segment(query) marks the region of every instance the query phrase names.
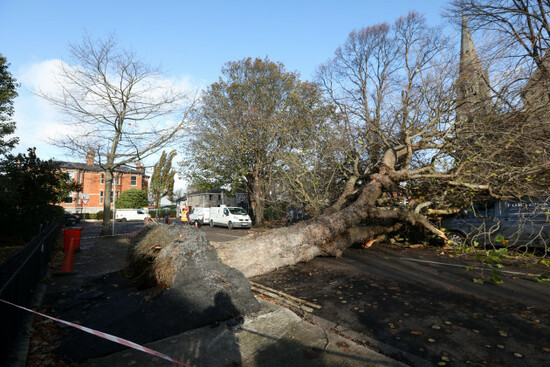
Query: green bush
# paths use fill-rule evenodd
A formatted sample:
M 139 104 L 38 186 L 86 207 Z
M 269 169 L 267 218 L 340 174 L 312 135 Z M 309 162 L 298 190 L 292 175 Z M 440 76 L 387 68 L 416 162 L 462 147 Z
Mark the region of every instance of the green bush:
M 121 193 L 119 197 L 115 201 L 116 208 L 121 209 L 127 209 L 142 208 L 148 206 L 147 192 L 144 190 L 133 189 L 129 189 Z
M 58 163 L 51 160 L 42 162 L 36 155 L 33 149 L 29 149 L 29 155 L 20 154 L 16 156 L 8 155 L 0 161 L 0 208 L 0 233 L 5 237 L 12 236 L 26 241 L 35 236 L 41 225 L 61 218 L 64 212 L 62 208 L 51 203 L 59 202 L 72 191 L 80 191 L 80 185 L 69 180 L 69 175 L 60 171 Z

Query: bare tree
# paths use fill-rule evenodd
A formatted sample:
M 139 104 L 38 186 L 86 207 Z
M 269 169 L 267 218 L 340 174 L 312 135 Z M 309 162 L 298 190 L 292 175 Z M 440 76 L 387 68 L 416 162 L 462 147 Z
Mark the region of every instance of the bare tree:
M 158 68 L 154 68 L 139 60 L 133 52 L 119 48 L 113 37 L 103 40 L 92 40 L 89 36 L 85 36 L 80 44 L 71 45 L 70 50 L 74 65 L 62 64 L 57 77 L 61 92 L 49 94 L 39 91 L 37 94 L 56 106 L 71 119 L 67 123 L 66 135 L 54 140 L 53 143 L 70 151 L 84 155 L 93 150 L 99 158 L 99 163 L 105 171 L 104 213 L 102 233 L 108 233 L 110 224 L 110 209 L 112 197 L 114 171 L 119 167 L 142 160 L 164 148 L 170 142 L 180 137 L 187 124 L 186 118 L 194 104 L 194 98 L 190 99 L 173 88 L 167 88 L 166 81 L 162 79 Z
M 548 21 L 550 2 L 526 0 L 500 0 L 496 1 L 476 0 L 457 0 L 452 3 L 447 15 L 461 21 L 463 34 L 477 31 L 482 34 L 481 40 L 487 46 L 479 60 L 472 59 L 473 43 L 461 52 L 471 54 L 462 56 L 461 67 L 464 75 L 461 79 L 470 79 L 463 84 L 483 84 L 469 96 L 459 95 L 465 101 L 471 102 L 473 98 L 478 100 L 478 105 L 486 105 L 487 99 L 491 99 L 492 108 L 474 108 L 467 122 L 457 127 L 454 143 L 455 178 L 452 183 L 461 183 L 468 191 L 475 190 L 499 198 L 534 196 L 546 196 L 549 188 L 548 160 L 550 129 L 546 122 L 550 115 L 550 55 L 550 28 Z M 457 197 L 458 190 L 453 190 L 453 197 Z M 468 72 L 468 67 L 478 70 Z M 469 65 L 462 65 L 462 61 L 467 61 Z
M 458 20 L 462 16 L 466 17 L 473 31 L 482 30 L 486 32 L 492 32 L 494 36 L 498 38 L 499 52 L 513 55 L 520 58 L 528 57 L 535 62 L 537 68 L 543 68 L 543 59 L 550 46 L 550 2 L 546 0 L 454 0 L 447 14 Z
M 452 150 L 450 142 L 455 137 L 453 84 L 457 73 L 457 63 L 444 38 L 433 36 L 442 34 L 425 25 L 424 19 L 414 12 L 405 17 L 401 18 L 392 26 L 383 24 L 352 32 L 345 45 L 337 50 L 335 58 L 322 66 L 319 72 L 320 83 L 336 106 L 340 119 L 331 131 L 342 148 L 334 153 L 333 162 L 338 162 L 342 168 L 340 175 L 347 180 L 339 187 L 341 195 L 331 209 L 310 221 L 288 228 L 253 235 L 228 244 L 216 244 L 221 258 L 250 276 L 321 255 L 340 255 L 351 243 L 363 243 L 385 233 L 390 233 L 406 225 L 419 225 L 439 236 L 445 235 L 423 215 L 402 205 L 392 208 L 389 201 L 397 191 L 413 190 L 407 186 L 409 182 L 450 181 L 454 175 L 443 165 Z M 368 223 L 367 227 L 354 227 L 361 221 Z
M 385 150 L 397 144 L 406 144 L 406 140 L 424 129 L 427 121 L 440 120 L 449 114 L 451 106 L 447 103 L 451 98 L 450 82 L 456 74 L 454 67 L 444 68 L 452 62 L 444 56 L 449 54 L 449 45 L 438 29 L 427 27 L 424 17 L 412 11 L 408 16 L 399 18 L 392 27 L 385 23 L 352 31 L 344 45 L 336 50 L 335 57 L 318 69 L 318 81 L 337 108 L 341 119 L 337 135 L 345 155 L 342 165 L 346 183 L 340 197 L 332 206 L 333 210 L 341 209 L 349 196 L 357 190 L 379 166 Z M 436 64 L 440 74 L 435 76 Z
M 492 76 L 492 85 L 493 93 L 498 99 L 501 109 L 516 110 L 521 106 L 533 109 L 544 107 L 550 100 L 550 55 L 548 51 L 550 47 L 550 1 L 544 0 L 454 0 L 445 14 L 452 19 L 458 20 L 462 17 L 466 19 L 473 33 L 482 33 L 486 49 L 485 56 L 483 61 Z M 536 100 L 542 102 L 525 106 L 525 102 L 532 102 Z
M 434 40 L 435 31 L 427 27 L 419 16 L 414 13 L 397 21 L 389 38 L 383 26 L 366 28 L 365 36 L 376 30 L 374 39 L 364 36 L 371 48 L 354 43 L 358 32 L 350 34 L 349 51 L 368 50 L 360 57 L 343 58 L 340 48 L 335 59 L 320 69 L 321 82 L 339 110 L 348 136 L 346 163 L 359 162 L 357 172 L 349 171 L 351 187 L 358 192 L 352 203 L 293 227 L 253 235 L 230 243 L 216 244 L 221 258 L 250 276 L 321 255 L 338 255 L 352 243 L 360 243 L 402 228 L 406 225 L 418 225 L 438 236 L 446 236 L 421 213 L 430 204 L 465 203 L 474 198 L 491 196 L 500 198 L 547 193 L 550 186 L 548 109 L 543 108 L 545 95 L 524 93 L 528 98 L 522 105 L 538 105 L 537 109 L 513 110 L 512 106 L 498 102 L 497 92 L 479 80 L 484 73 L 477 69 L 469 86 L 462 84 L 460 78 L 469 75 L 458 75 L 459 63 L 448 50 L 444 39 Z M 396 56 L 372 59 L 373 51 L 385 38 L 400 45 L 393 53 L 381 53 Z M 463 108 L 466 95 L 468 103 L 486 104 L 490 109 L 479 109 L 465 119 L 457 118 L 457 108 Z M 418 206 L 403 205 L 389 206 L 396 191 L 404 192 L 406 198 L 414 198 Z M 512 73 L 502 73 L 501 86 L 517 82 Z M 531 68 L 530 73 L 537 82 L 544 81 L 538 70 Z M 455 94 L 459 86 L 467 88 L 467 94 Z M 367 223 L 367 227 L 353 227 L 360 221 Z M 378 138 L 373 140 L 369 132 L 374 133 Z M 477 94 L 477 101 L 468 94 Z

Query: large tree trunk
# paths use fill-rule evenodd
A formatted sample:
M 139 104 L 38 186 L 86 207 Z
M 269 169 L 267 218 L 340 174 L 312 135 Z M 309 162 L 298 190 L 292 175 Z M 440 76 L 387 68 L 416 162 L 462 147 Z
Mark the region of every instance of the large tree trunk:
M 221 243 L 212 243 L 218 249 L 218 255 L 225 263 L 238 269 L 248 277 L 266 273 L 283 266 L 293 265 L 299 262 L 306 262 L 317 256 L 340 256 L 345 249 L 354 243 L 365 242 L 378 236 L 399 229 L 403 223 L 419 224 L 438 235 L 444 237 L 443 233 L 436 228 L 424 217 L 420 214 L 405 210 L 393 210 L 376 207 L 376 202 L 380 197 L 385 189 L 393 188 L 395 184 L 407 178 L 408 171 L 396 172 L 391 169 L 398 158 L 406 153 L 406 147 L 398 147 L 386 152 L 380 172 L 371 176 L 371 181 L 365 185 L 361 193 L 354 203 L 339 211 L 321 216 L 307 222 L 300 223 L 294 226 L 276 229 L 261 233 L 253 234 L 234 241 Z M 376 219 L 391 220 L 390 224 L 359 228 L 352 228 L 361 221 L 369 218 Z
M 102 227 L 101 231 L 101 235 L 107 235 L 111 234 L 111 207 L 112 197 L 111 193 L 114 187 L 113 182 L 114 176 L 111 170 L 105 169 L 105 175 L 104 198 L 103 196 L 104 203 Z
M 212 244 L 217 248 L 219 257 L 227 264 L 238 269 L 248 277 L 269 272 L 280 267 L 310 260 L 317 256 L 324 255 L 340 255 L 342 250 L 343 241 L 334 242 L 335 238 L 344 235 L 348 229 L 367 217 L 369 208 L 373 208 L 377 200 L 383 192 L 383 186 L 393 185 L 388 176 L 383 174 L 378 174 L 365 186 L 358 199 L 351 205 L 336 213 L 323 215 L 310 221 L 298 224 L 294 226 L 276 229 L 262 233 L 254 234 L 229 242 Z
M 254 216 L 253 219 L 254 221 L 254 225 L 259 226 L 263 225 L 264 221 L 265 195 L 265 184 L 263 180 L 257 172 L 254 176 L 253 189 L 252 193 L 253 194 L 249 195 Z

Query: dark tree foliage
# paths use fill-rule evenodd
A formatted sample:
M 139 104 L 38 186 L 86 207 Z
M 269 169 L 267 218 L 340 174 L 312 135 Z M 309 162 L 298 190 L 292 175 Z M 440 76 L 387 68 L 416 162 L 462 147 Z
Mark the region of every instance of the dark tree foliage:
M 140 208 L 147 207 L 149 204 L 146 190 L 130 189 L 121 193 L 116 200 L 116 209 L 127 209 Z
M 304 148 L 305 143 L 318 134 L 320 124 L 324 122 L 328 113 L 319 90 L 314 84 L 301 81 L 297 73 L 287 71 L 282 63 L 272 62 L 268 58 L 258 59 L 247 58 L 239 61 L 228 62 L 224 67 L 219 81 L 209 86 L 202 96 L 202 107 L 200 111 L 200 122 L 195 125 L 193 139 L 188 152 L 190 164 L 187 168 L 194 187 L 207 188 L 208 183 L 227 185 L 233 190 L 244 187 L 248 193 L 256 225 L 262 225 L 265 203 L 273 200 L 274 184 L 282 179 L 282 170 L 287 162 L 287 157 L 297 150 Z
M 33 149 L 29 149 L 29 154 L 8 155 L 0 163 L 0 214 L 0 229 L 3 239 L 15 238 L 27 240 L 33 237 L 37 232 L 40 225 L 58 218 L 63 215 L 63 209 L 55 204 L 59 202 L 72 191 L 81 191 L 80 185 L 70 180 L 68 174 L 61 171 L 57 163 L 51 160 L 44 161 L 37 158 Z
M 18 87 L 16 80 L 8 70 L 9 64 L 4 56 L 0 53 L 0 154 L 4 154 L 16 145 L 18 141 L 18 139 L 14 137 L 10 138 L 4 138 L 8 135 L 12 134 L 15 130 L 15 122 L 11 120 L 14 111 L 13 104 L 14 100 L 17 96 L 16 88 Z

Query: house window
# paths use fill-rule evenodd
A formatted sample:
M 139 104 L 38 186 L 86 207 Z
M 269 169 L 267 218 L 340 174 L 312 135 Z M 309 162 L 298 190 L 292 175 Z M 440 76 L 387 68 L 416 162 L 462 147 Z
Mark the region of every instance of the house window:
M 100 184 L 104 184 L 105 182 L 105 178 L 104 173 L 101 173 L 100 176 Z
M 104 195 L 103 191 L 100 191 L 100 195 L 99 202 L 101 204 L 103 204 L 104 199 Z
M 73 192 L 72 192 L 62 201 L 66 204 L 72 204 L 73 202 Z
M 68 173 L 70 180 L 70 181 L 74 181 L 75 177 L 75 173 L 72 171 L 68 172 Z
M 131 186 L 137 186 L 137 176 L 131 176 Z

